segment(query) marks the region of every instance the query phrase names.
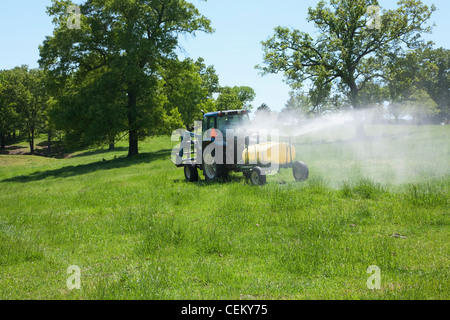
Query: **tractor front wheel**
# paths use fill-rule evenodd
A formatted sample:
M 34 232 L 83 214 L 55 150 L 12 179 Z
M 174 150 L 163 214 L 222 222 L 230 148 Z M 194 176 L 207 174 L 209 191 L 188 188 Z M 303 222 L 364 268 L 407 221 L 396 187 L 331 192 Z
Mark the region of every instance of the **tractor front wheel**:
M 194 182 L 198 181 L 198 172 L 196 167 L 192 165 L 188 164 L 187 163 L 184 167 L 184 171 L 185 177 L 188 182 Z

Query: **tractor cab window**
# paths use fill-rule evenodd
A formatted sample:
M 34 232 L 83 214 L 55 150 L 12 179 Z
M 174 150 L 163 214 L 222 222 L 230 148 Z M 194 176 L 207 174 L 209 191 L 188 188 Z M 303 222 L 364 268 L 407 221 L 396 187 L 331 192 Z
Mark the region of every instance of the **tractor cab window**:
M 203 125 L 206 130 L 212 129 L 213 128 L 217 129 L 217 118 L 215 117 L 207 117 L 204 121 Z
M 247 114 L 237 114 L 233 115 L 228 115 L 220 117 L 219 116 L 218 123 L 218 129 L 222 131 L 222 132 L 226 132 L 227 129 L 236 129 L 240 127 L 244 127 L 249 124 L 249 118 Z

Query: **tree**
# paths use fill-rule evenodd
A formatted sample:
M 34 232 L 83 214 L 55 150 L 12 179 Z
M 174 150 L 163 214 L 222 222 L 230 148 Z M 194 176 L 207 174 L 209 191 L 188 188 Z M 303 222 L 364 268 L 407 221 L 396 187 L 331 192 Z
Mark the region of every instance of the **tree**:
M 438 110 L 437 105 L 424 89 L 416 89 L 409 99 L 405 102 L 405 106 L 406 112 L 412 116 L 416 121 L 417 124 L 420 125 L 423 123 L 423 118 L 427 116 L 431 116 L 437 114 Z
M 265 103 L 263 103 L 259 106 L 261 107 L 258 107 L 256 112 L 259 113 L 269 113 L 271 112 L 270 107 Z
M 448 49 L 440 48 L 434 49 L 430 48 L 426 48 L 421 52 L 419 52 L 423 64 L 427 66 L 424 71 L 420 73 L 421 77 L 417 86 L 423 88 L 435 103 L 438 110 L 436 114 L 440 116 L 439 120 L 450 119 L 450 96 L 449 92 L 450 76 L 450 57 Z
M 233 90 L 233 88 L 227 86 L 220 89 L 219 94 L 215 102 L 216 110 L 219 111 L 229 110 L 240 109 L 243 107 L 242 103 L 237 95 L 235 90 Z
M 242 105 L 241 109 L 242 108 L 247 110 L 251 110 L 253 107 L 250 103 L 255 99 L 256 95 L 254 91 L 251 87 L 245 86 L 236 86 L 232 88 L 235 91 L 238 98 Z
M 194 64 L 198 67 L 198 71 L 202 79 L 202 86 L 206 91 L 206 99 L 212 99 L 214 94 L 220 92 L 219 78 L 214 67 L 212 66 L 205 66 L 204 59 L 200 57 Z
M 2 70 L 0 73 L 0 139 L 0 149 L 6 149 L 6 143 L 7 135 L 16 130 L 17 130 L 19 121 L 18 120 L 18 116 L 14 107 L 13 102 L 14 96 L 13 92 L 13 88 L 10 83 L 12 74 L 12 71 L 6 70 Z
M 254 91 L 251 87 L 245 86 L 237 87 L 239 86 L 232 87 L 226 86 L 219 89 L 219 95 L 216 101 L 216 110 L 220 111 L 227 110 L 237 110 L 242 109 L 251 110 L 253 106 L 250 104 L 254 99 L 256 95 Z
M 80 78 L 88 77 L 91 73 L 101 70 L 105 75 L 126 98 L 126 103 L 122 105 L 120 114 L 125 114 L 125 122 L 129 140 L 129 157 L 138 155 L 138 139 L 153 131 L 162 124 L 172 121 L 165 118 L 177 113 L 174 109 L 166 114 L 161 102 L 158 70 L 162 60 L 175 56 L 174 50 L 178 44 L 178 37 L 182 34 L 193 34 L 197 31 L 212 32 L 209 20 L 200 14 L 195 6 L 184 0 L 89 0 L 80 6 L 81 18 L 80 29 L 68 28 L 67 22 L 69 18 L 68 7 L 74 4 L 67 0 L 53 0 L 53 5 L 47 9 L 56 27 L 51 37 L 47 37 L 40 49 L 40 64 L 56 78 L 61 85 L 65 86 L 68 79 L 73 76 Z
M 85 147 L 96 144 L 109 143 L 110 150 L 114 148 L 115 140 L 118 135 L 126 130 L 126 113 L 123 107 L 127 102 L 127 97 L 110 72 L 105 72 L 103 68 L 99 69 L 79 78 L 74 77 L 65 81 L 66 86 L 58 96 L 49 113 L 55 125 L 55 129 L 66 131 L 65 139 L 70 148 L 78 148 Z
M 4 142 L 6 133 L 13 131 L 20 130 L 27 135 L 27 140 L 30 146 L 30 153 L 34 155 L 35 151 L 34 141 L 38 133 L 43 130 L 46 120 L 46 113 L 49 97 L 45 89 L 43 71 L 34 69 L 28 70 L 27 65 L 2 72 L 0 99 L 2 108 L 5 113 L 5 117 L 0 122 L 0 126 L 2 138 L 2 146 L 4 149 Z
M 430 116 L 439 115 L 438 123 L 449 117 L 449 51 L 442 48 L 432 49 L 429 45 L 396 57 L 392 57 L 387 68 L 389 76 L 388 91 L 389 89 L 389 97 L 391 101 L 390 110 L 396 119 L 409 108 L 405 108 L 405 101 L 417 100 L 417 96 L 422 96 L 422 101 L 432 99 L 436 104 L 437 112 L 427 112 L 427 103 L 423 107 L 423 114 Z M 427 99 L 424 98 L 426 92 Z
M 321 91 L 325 93 L 330 90 L 332 85 L 347 96 L 352 107 L 357 108 L 363 107 L 361 94 L 369 83 L 379 80 L 383 80 L 386 76 L 383 72 L 386 57 L 398 55 L 406 48 L 415 48 L 421 43 L 420 34 L 432 30 L 425 25 L 432 13 L 437 9 L 433 6 L 429 7 L 416 0 L 399 0 L 397 10 L 384 10 L 379 18 L 379 28 L 371 28 L 369 24 L 373 16 L 368 8 L 378 8 L 378 0 L 330 0 L 329 5 L 324 1 L 320 1 L 315 8 L 309 8 L 308 15 L 308 21 L 314 23 L 319 32 L 319 36 L 315 39 L 307 33 L 284 27 L 275 27 L 275 35 L 262 43 L 264 52 L 264 66 L 256 66 L 261 70 L 263 75 L 273 73 L 284 72 L 287 81 L 293 88 L 300 89 L 306 80 L 311 81 L 315 91 Z
M 28 76 L 29 81 L 28 83 L 29 97 L 27 104 L 19 106 L 18 111 L 19 117 L 22 124 L 22 129 L 27 135 L 27 139 L 30 146 L 30 153 L 35 154 L 35 147 L 34 142 L 38 133 L 45 131 L 45 126 L 47 119 L 47 112 L 50 96 L 49 96 L 45 86 L 45 75 L 43 70 L 33 69 L 29 71 Z
M 214 111 L 215 108 L 213 98 L 213 94 L 218 91 L 218 78 L 212 65 L 208 67 L 202 62 L 205 61 L 201 58 L 195 62 L 190 59 L 180 61 L 177 59 L 165 61 L 162 72 L 163 92 L 167 98 L 165 109 L 170 110 L 177 109 L 181 115 L 182 120 L 185 127 L 193 125 L 195 120 L 201 119 L 203 109 L 204 112 Z
M 436 102 L 440 111 L 441 116 L 448 122 L 450 119 L 450 62 L 450 50 L 441 48 L 438 51 L 440 55 L 438 66 L 438 79 L 437 86 L 433 87 L 437 90 L 431 93 L 432 96 L 436 96 L 433 98 Z
M 308 115 L 314 112 L 310 99 L 306 93 L 302 92 L 298 92 L 293 91 L 289 92 L 289 98 L 285 105 L 284 109 L 281 111 L 285 112 L 292 111 L 297 111 L 302 114 Z

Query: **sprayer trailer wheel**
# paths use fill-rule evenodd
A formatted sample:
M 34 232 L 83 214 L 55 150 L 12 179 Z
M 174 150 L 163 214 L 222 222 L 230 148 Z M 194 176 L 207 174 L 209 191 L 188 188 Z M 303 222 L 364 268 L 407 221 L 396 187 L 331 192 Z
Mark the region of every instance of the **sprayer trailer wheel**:
M 184 171 L 185 177 L 188 182 L 194 182 L 198 181 L 199 176 L 198 175 L 198 171 L 196 167 L 190 164 L 186 164 L 184 167 Z
M 266 182 L 266 176 L 261 174 L 261 169 L 260 167 L 256 167 L 252 169 L 250 176 L 251 183 L 254 185 L 264 185 Z
M 309 170 L 307 166 L 304 162 L 298 161 L 293 163 L 293 173 L 295 180 L 300 182 L 305 181 L 309 178 Z

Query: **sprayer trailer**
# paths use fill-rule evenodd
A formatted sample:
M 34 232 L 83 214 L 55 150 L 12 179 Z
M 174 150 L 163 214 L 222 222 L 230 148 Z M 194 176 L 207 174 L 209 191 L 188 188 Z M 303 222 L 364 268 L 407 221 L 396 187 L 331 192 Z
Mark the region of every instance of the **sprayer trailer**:
M 213 181 L 227 177 L 230 172 L 242 172 L 246 178 L 250 180 L 253 185 L 262 185 L 266 183 L 266 178 L 268 174 L 278 173 L 280 169 L 292 168 L 295 181 L 306 181 L 309 176 L 309 170 L 305 163 L 298 161 L 294 161 L 296 154 L 290 137 L 286 142 L 261 142 L 259 133 L 249 134 L 250 123 L 249 110 L 231 110 L 214 112 L 204 114 L 201 129 L 196 132 L 185 132 L 181 137 L 181 147 L 176 153 L 177 161 L 171 160 L 178 167 L 183 167 L 186 180 L 190 182 L 198 181 L 199 177 L 198 170 L 202 170 L 206 181 Z

